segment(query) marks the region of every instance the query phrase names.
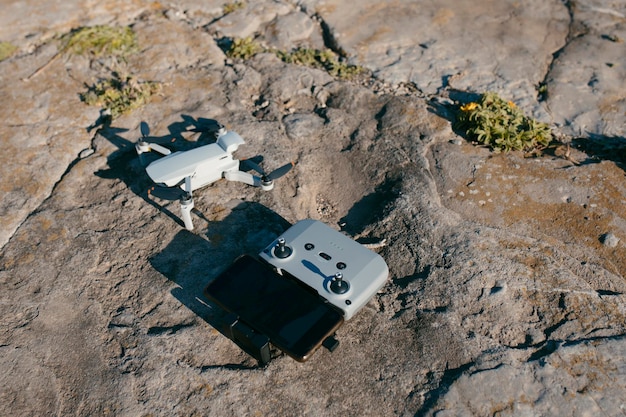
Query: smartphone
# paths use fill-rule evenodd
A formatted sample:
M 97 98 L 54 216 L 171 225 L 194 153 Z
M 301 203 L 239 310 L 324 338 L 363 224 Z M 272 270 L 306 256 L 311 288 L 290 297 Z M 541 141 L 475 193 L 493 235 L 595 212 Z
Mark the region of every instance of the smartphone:
M 271 344 L 293 358 L 301 362 L 306 361 L 315 350 L 341 326 L 344 320 L 342 313 L 312 290 L 307 288 L 294 277 L 288 274 L 282 275 L 278 273 L 263 261 L 250 255 L 243 255 L 238 258 L 223 272 L 205 287 L 204 294 L 208 299 L 227 311 L 235 315 L 253 329 L 269 338 Z

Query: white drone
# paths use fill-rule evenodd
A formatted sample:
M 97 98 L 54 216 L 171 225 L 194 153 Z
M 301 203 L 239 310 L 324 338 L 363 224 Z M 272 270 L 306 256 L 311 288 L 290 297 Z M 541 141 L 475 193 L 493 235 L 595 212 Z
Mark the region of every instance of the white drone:
M 183 222 L 187 230 L 193 230 L 191 214 L 194 204 L 192 195 L 193 191 L 224 178 L 230 181 L 236 181 L 260 188 L 265 191 L 273 189 L 275 179 L 282 177 L 293 167 L 294 163 L 289 163 L 267 174 L 263 170 L 259 165 L 250 159 L 241 161 L 244 165 L 260 174 L 260 177 L 240 170 L 240 161 L 233 158 L 232 154 L 245 142 L 238 134 L 232 131 L 227 131 L 220 124 L 216 134 L 216 142 L 185 151 L 173 152 L 160 144 L 147 142 L 150 127 L 143 121 L 140 126 L 141 136 L 135 146 L 137 152 L 143 163 L 142 154 L 153 151 L 164 156 L 150 163 L 146 166 L 147 175 L 156 183 L 158 189 L 172 191 L 168 194 L 175 197 L 180 201 Z M 197 132 L 203 130 L 193 130 Z

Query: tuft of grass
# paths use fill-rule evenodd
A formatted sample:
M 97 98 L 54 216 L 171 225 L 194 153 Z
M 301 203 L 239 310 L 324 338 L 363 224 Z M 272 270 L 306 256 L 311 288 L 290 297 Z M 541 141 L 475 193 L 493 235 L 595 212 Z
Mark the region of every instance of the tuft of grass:
M 252 37 L 248 37 L 246 38 L 239 38 L 233 39 L 232 43 L 226 54 L 231 58 L 247 60 L 259 53 L 266 52 L 265 48 L 255 41 L 254 41 Z
M 364 71 L 362 67 L 348 64 L 339 61 L 334 53 L 330 50 L 320 50 L 308 48 L 297 48 L 291 52 L 277 51 L 276 53 L 279 58 L 285 62 L 292 63 L 323 69 L 333 76 L 342 79 L 348 79 L 360 74 Z
M 553 140 L 550 127 L 546 124 L 527 117 L 513 102 L 504 100 L 495 93 L 488 92 L 483 94 L 478 102 L 472 102 L 461 106 L 457 116 L 456 127 L 464 132 L 468 138 L 489 147 L 496 152 L 506 152 L 514 150 L 527 151 L 534 151 L 541 150 L 549 146 Z
M 223 5 L 223 11 L 224 15 L 226 15 L 232 13 L 245 7 L 245 2 L 241 1 L 232 1 Z
M 290 52 L 265 48 L 251 37 L 233 39 L 225 54 L 231 58 L 246 60 L 251 58 L 257 54 L 267 52 L 272 52 L 284 62 L 322 69 L 329 73 L 331 76 L 342 79 L 350 79 L 366 71 L 362 67 L 348 64 L 340 61 L 335 54 L 330 49 L 322 50 L 307 48 L 298 48 Z
M 548 87 L 546 83 L 545 82 L 541 82 L 536 88 L 539 101 L 543 101 L 547 99 L 548 95 Z
M 2 41 L 1 43 L 0 41 L 0 61 L 2 61 L 10 57 L 14 54 L 17 49 L 17 47 L 11 43 Z
M 113 73 L 113 78 L 99 82 L 89 87 L 85 93 L 80 94 L 81 100 L 89 105 L 98 105 L 109 110 L 113 119 L 129 112 L 147 103 L 153 95 L 157 94 L 161 89 L 161 84 L 154 82 L 140 82 L 131 76 L 121 76 L 117 73 Z
M 123 57 L 137 51 L 138 47 L 136 35 L 130 27 L 124 27 L 101 25 L 89 27 L 82 27 L 71 31 L 60 38 L 62 44 L 61 51 L 79 55 L 89 54 L 96 56 L 116 56 Z
M 137 51 L 138 47 L 136 36 L 130 27 L 119 27 L 100 25 L 101 26 L 84 27 L 73 30 L 63 35 L 59 38 L 62 45 L 57 52 L 50 60 L 23 80 L 28 80 L 39 74 L 55 61 L 58 57 L 67 52 L 67 53 L 80 55 L 89 54 L 95 57 L 106 56 L 123 58 L 128 55 Z

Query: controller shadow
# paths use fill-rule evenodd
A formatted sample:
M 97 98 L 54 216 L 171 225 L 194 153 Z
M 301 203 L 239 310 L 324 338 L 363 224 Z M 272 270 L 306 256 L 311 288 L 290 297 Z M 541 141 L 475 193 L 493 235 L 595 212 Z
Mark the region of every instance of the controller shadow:
M 149 261 L 153 268 L 170 280 L 175 286 L 171 291 L 172 295 L 192 312 L 226 337 L 229 323 L 226 321 L 228 314 L 203 296 L 203 289 L 239 256 L 246 253 L 257 254 L 269 243 L 291 226 L 284 218 L 256 202 L 242 202 L 235 206 L 227 217 L 220 221 L 210 223 L 207 236 L 201 236 L 183 229 L 177 233 L 165 249 L 151 257 Z M 210 365 L 207 367 L 221 367 L 241 369 L 252 369 L 257 367 L 248 365 L 247 361 L 241 364 Z
M 339 220 L 343 230 L 352 236 L 361 234 L 369 225 L 378 221 L 383 218 L 388 211 L 392 204 L 399 196 L 402 183 L 401 178 L 390 176 L 377 186 L 373 192 L 363 197 L 351 207 L 344 217 Z M 367 238 L 360 238 L 356 240 L 360 243 L 369 243 Z

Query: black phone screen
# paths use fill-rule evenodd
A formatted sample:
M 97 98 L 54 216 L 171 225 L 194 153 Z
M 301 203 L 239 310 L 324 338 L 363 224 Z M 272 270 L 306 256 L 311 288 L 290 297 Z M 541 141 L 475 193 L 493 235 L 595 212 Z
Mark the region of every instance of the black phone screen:
M 324 300 L 295 281 L 294 277 L 282 276 L 258 259 L 248 255 L 243 255 L 235 260 L 231 266 L 205 287 L 204 293 L 207 298 L 226 310 L 237 315 L 240 319 L 259 332 L 267 336 L 273 345 L 300 362 L 306 360 L 310 354 L 316 350 L 327 337 L 332 335 L 343 322 L 343 315 Z

